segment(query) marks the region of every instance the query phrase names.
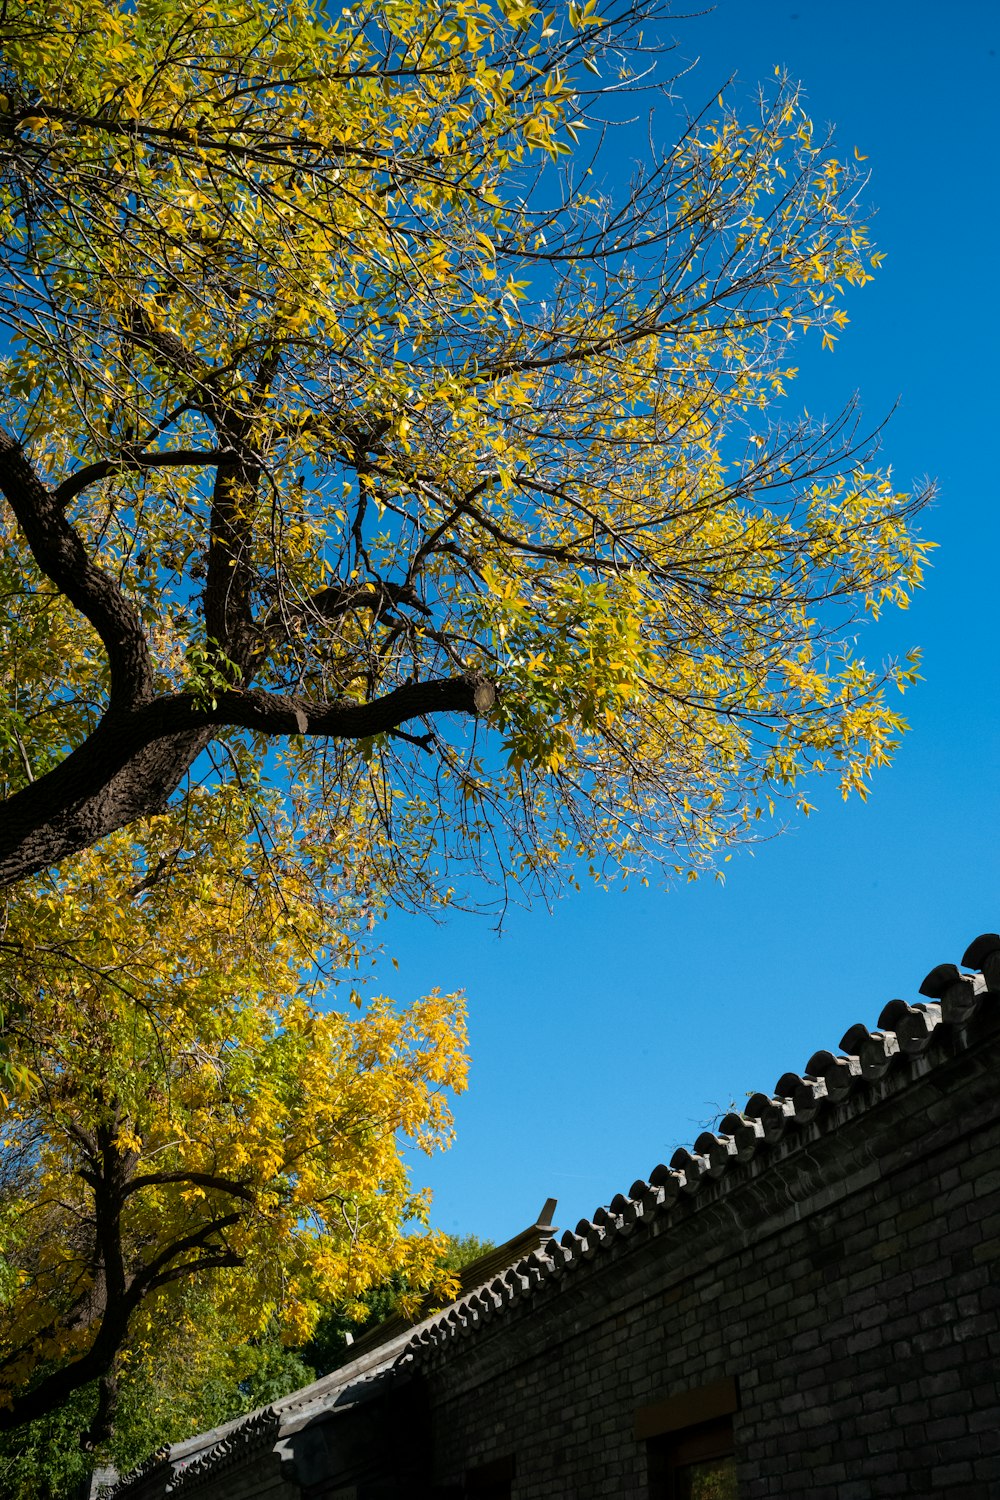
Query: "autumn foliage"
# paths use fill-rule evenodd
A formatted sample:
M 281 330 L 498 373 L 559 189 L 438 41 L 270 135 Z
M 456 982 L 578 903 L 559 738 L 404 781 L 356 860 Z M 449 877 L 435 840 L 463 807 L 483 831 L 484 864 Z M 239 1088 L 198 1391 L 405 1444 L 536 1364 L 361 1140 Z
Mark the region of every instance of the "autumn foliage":
M 920 577 L 923 551 L 908 526 L 914 504 L 873 461 L 849 411 L 827 425 L 797 416 L 787 400 L 798 338 L 832 344 L 846 320 L 845 298 L 878 264 L 859 214 L 856 169 L 817 138 L 795 91 L 780 82 L 744 116 L 726 106 L 680 123 L 679 135 L 618 192 L 584 150 L 623 84 L 646 66 L 644 31 L 663 19 L 657 4 L 570 5 L 551 16 L 520 0 L 384 1 L 341 10 L 261 0 L 27 0 L 6 13 L 0 131 L 1 320 L 9 340 L 0 407 L 0 491 L 8 508 L 7 565 L 20 575 L 13 647 L 53 634 L 65 641 L 58 666 L 5 667 L 6 808 L 0 831 L 0 878 L 10 883 L 163 806 L 208 743 L 237 740 L 337 821 L 359 797 L 370 804 L 393 881 L 419 902 L 466 861 L 532 882 L 566 857 L 633 864 L 649 851 L 685 870 L 712 861 L 809 770 L 835 768 L 844 789 L 862 791 L 902 727 L 887 690 L 913 676 L 913 663 L 873 670 L 853 655 L 849 622 L 905 600 Z
M 152 821 L 143 847 L 121 832 L 65 867 L 58 878 L 24 884 L 10 904 L 0 957 L 5 1039 L 20 1068 L 3 1099 L 0 1174 L 0 1429 L 50 1410 L 86 1382 L 105 1377 L 111 1407 L 115 1373 L 142 1359 L 183 1307 L 194 1283 L 211 1284 L 214 1314 L 237 1343 L 278 1327 L 288 1343 L 303 1343 L 321 1310 L 362 1305 L 365 1294 L 397 1272 L 415 1289 L 447 1290 L 434 1235 L 399 1231 L 425 1222 L 428 1204 L 412 1189 L 401 1151 L 405 1142 L 431 1151 L 450 1139 L 449 1093 L 465 1086 L 464 1019 L 458 999 L 433 995 L 402 1011 L 377 997 L 333 1011 L 317 1005 L 333 969 L 343 973 L 346 1000 L 359 950 L 347 934 L 361 913 L 319 900 L 310 873 L 271 824 L 266 842 L 256 838 L 242 802 L 218 792 L 191 795 L 181 812 Z
M 898 490 L 850 408 L 825 424 L 798 414 L 790 399 L 802 340 L 831 347 L 878 262 L 860 213 L 859 169 L 820 138 L 783 78 L 741 112 L 725 100 L 677 125 L 625 186 L 608 175 L 621 111 L 658 53 L 659 0 L 585 0 L 547 14 L 525 0 L 371 0 L 346 8 L 273 0 L 16 0 L 0 17 L 0 593 L 0 885 L 9 891 L 0 946 L 0 1024 L 6 1097 L 0 1172 L 0 1425 L 24 1421 L 94 1378 L 104 1382 L 94 1433 L 110 1420 L 115 1369 L 137 1360 L 192 1280 L 216 1274 L 226 1327 L 305 1334 L 322 1302 L 347 1302 L 395 1271 L 417 1290 L 433 1279 L 434 1242 L 398 1230 L 425 1212 L 403 1169 L 400 1142 L 447 1139 L 446 1094 L 464 1082 L 462 1011 L 455 999 L 326 1008 L 380 904 L 449 901 L 462 871 L 532 888 L 571 866 L 635 868 L 651 856 L 678 875 L 718 864 L 782 795 L 804 802 L 803 777 L 824 769 L 861 795 L 904 728 L 893 694 L 915 675 L 915 658 L 873 669 L 854 653 L 857 621 L 906 603 L 925 562 L 911 519 L 923 496 Z

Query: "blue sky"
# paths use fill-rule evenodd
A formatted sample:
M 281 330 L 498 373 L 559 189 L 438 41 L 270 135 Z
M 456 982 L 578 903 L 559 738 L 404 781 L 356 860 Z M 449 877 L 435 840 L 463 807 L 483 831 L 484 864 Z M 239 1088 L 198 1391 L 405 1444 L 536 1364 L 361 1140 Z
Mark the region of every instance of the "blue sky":
M 875 239 L 887 256 L 882 272 L 848 307 L 852 320 L 833 353 L 805 361 L 797 399 L 812 412 L 834 412 L 856 389 L 873 423 L 898 403 L 882 451 L 902 485 L 935 475 L 941 491 L 922 528 L 939 546 L 926 586 L 909 610 L 865 632 L 864 653 L 872 660 L 922 646 L 924 680 L 903 700 L 912 730 L 866 804 L 841 802 L 834 786 L 813 785 L 814 815 L 728 865 L 725 887 L 706 881 L 676 889 L 567 891 L 551 910 L 511 911 L 499 937 L 486 917 L 452 916 L 445 924 L 395 915 L 382 931 L 386 949 L 400 961 L 390 987 L 401 1001 L 435 986 L 469 992 L 472 1065 L 470 1090 L 456 1105 L 457 1142 L 445 1156 L 415 1160 L 415 1180 L 435 1190 L 434 1222 L 451 1232 L 506 1238 L 531 1221 L 547 1195 L 559 1197 L 558 1223 L 569 1227 L 689 1141 L 720 1112 L 837 1041 L 856 1019 L 871 1024 L 895 994 L 913 1001 L 923 975 L 938 962 L 957 961 L 975 934 L 1000 928 L 998 824 L 1000 744 L 995 573 L 1000 555 L 997 458 L 998 127 L 1000 12 L 989 0 L 839 2 L 722 0 L 711 13 L 676 19 L 664 32 L 679 44 L 664 66 L 701 59 L 677 88 L 694 108 L 735 73 L 737 94 L 782 66 L 803 83 L 814 121 L 835 124 L 838 146 L 869 156 Z

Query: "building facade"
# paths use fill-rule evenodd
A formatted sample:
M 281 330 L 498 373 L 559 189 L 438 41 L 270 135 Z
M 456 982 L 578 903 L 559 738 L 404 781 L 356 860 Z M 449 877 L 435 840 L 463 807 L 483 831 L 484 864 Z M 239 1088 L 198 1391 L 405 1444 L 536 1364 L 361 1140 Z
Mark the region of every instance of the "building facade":
M 977 938 L 958 967 L 942 964 L 923 981 L 921 1002 L 890 1001 L 875 1030 L 853 1025 L 836 1053 L 817 1051 L 801 1075 L 784 1073 L 772 1094 L 760 1094 L 562 1237 L 520 1236 L 506 1270 L 495 1258 L 485 1282 L 415 1329 L 390 1330 L 342 1369 L 267 1410 L 169 1449 L 105 1492 L 118 1500 L 157 1500 L 171 1494 L 203 1500 L 591 1500 L 612 1495 L 637 1500 L 869 1500 L 896 1495 L 996 1500 L 1000 1492 L 1000 935 Z

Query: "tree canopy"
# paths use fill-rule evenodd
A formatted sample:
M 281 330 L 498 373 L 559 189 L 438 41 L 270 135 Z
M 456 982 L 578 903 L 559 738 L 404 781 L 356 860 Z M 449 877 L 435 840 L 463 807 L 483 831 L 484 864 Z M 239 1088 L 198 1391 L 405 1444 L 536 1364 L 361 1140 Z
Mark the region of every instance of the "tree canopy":
M 847 412 L 827 424 L 796 417 L 787 399 L 798 338 L 837 339 L 848 291 L 867 282 L 878 260 L 860 218 L 858 166 L 832 154 L 782 79 L 742 115 L 726 104 L 682 121 L 672 145 L 650 149 L 627 189 L 608 182 L 602 125 L 641 82 L 666 11 L 654 0 L 572 3 L 549 16 L 525 0 L 371 0 L 343 9 L 285 0 L 23 0 L 4 11 L 0 95 L 0 321 L 8 336 L 0 387 L 0 587 L 9 619 L 2 660 L 0 880 L 9 885 L 76 855 L 107 834 L 159 813 L 212 744 L 222 785 L 234 746 L 311 816 L 321 808 L 334 831 L 354 808 L 384 863 L 378 877 L 404 900 L 448 889 L 463 859 L 532 881 L 564 858 L 629 863 L 650 851 L 681 868 L 711 860 L 806 770 L 836 766 L 844 789 L 861 791 L 902 727 L 888 690 L 912 677 L 913 661 L 873 671 L 851 654 L 851 621 L 907 599 L 924 557 L 909 520 L 921 497 L 898 492 Z
M 464 1018 L 460 1000 L 433 994 L 401 1011 L 377 996 L 333 1012 L 317 1003 L 332 971 L 352 972 L 359 914 L 343 875 L 339 910 L 318 897 L 314 876 L 273 806 L 266 840 L 259 836 L 242 795 L 219 788 L 191 795 L 175 809 L 148 822 L 142 845 L 122 830 L 52 873 L 21 883 L 10 899 L 0 949 L 0 1037 L 18 1068 L 0 1107 L 0 1431 L 61 1408 L 74 1392 L 100 1381 L 102 1398 L 91 1415 L 91 1440 L 107 1435 L 118 1378 L 153 1360 L 195 1293 L 212 1307 L 214 1320 L 238 1346 L 276 1329 L 289 1344 L 302 1344 L 327 1306 L 361 1310 L 370 1290 L 399 1275 L 415 1293 L 449 1285 L 440 1236 L 400 1231 L 426 1224 L 428 1203 L 411 1185 L 404 1148 L 433 1149 L 450 1139 L 449 1092 L 465 1087 Z

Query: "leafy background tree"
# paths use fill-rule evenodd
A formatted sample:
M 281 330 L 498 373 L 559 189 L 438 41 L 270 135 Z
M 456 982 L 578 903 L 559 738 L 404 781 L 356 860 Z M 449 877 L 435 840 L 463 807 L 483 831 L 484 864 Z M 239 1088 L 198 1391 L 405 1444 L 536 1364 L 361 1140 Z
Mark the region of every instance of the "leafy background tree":
M 189 1289 L 178 1306 L 174 1320 L 158 1331 L 157 1341 L 138 1358 L 129 1361 L 121 1372 L 113 1435 L 93 1448 L 82 1448 L 79 1435 L 91 1428 L 100 1400 L 97 1381 L 74 1392 L 57 1411 L 0 1436 L 0 1484 L 9 1500 L 64 1500 L 78 1484 L 86 1483 L 97 1464 L 111 1465 L 125 1474 L 164 1444 L 200 1432 L 263 1405 L 308 1383 L 315 1373 L 305 1360 L 273 1334 L 242 1342 L 234 1329 L 223 1321 L 207 1288 Z
M 100 1396 L 96 1382 L 76 1392 L 56 1412 L 0 1437 L 0 1484 L 9 1500 L 63 1500 L 74 1484 L 86 1479 L 99 1459 L 125 1474 L 162 1445 L 208 1429 L 280 1398 L 341 1365 L 351 1356 L 346 1334 L 360 1335 L 396 1310 L 407 1285 L 398 1274 L 369 1290 L 352 1318 L 340 1304 L 324 1309 L 308 1341 L 300 1348 L 289 1348 L 272 1328 L 249 1340 L 223 1316 L 215 1282 L 188 1285 L 179 1299 L 170 1323 L 157 1329 L 155 1340 L 129 1357 L 120 1375 L 116 1417 L 112 1434 L 94 1450 L 82 1450 L 79 1437 L 92 1424 Z M 492 1247 L 491 1242 L 469 1237 L 442 1237 L 437 1263 L 443 1271 L 458 1272 Z
M 404 1309 L 414 1318 L 428 1315 L 438 1300 L 433 1292 L 429 1294 L 412 1285 L 405 1274 L 398 1273 L 365 1296 L 362 1315 L 352 1315 L 339 1306 L 331 1306 L 321 1314 L 300 1354 L 320 1377 L 331 1372 L 351 1359 L 351 1345 L 348 1341 L 370 1332 L 388 1318 Z M 438 1265 L 442 1271 L 456 1273 L 462 1271 L 495 1247 L 492 1241 L 469 1234 L 460 1236 L 445 1236 L 439 1252 Z
M 266 841 L 256 834 L 244 801 L 217 791 L 197 793 L 149 826 L 142 846 L 123 831 L 50 876 L 23 883 L 9 906 L 0 956 L 8 1045 L 26 1075 L 6 1101 L 0 1157 L 3 1295 L 0 1307 L 0 1429 L 55 1411 L 74 1391 L 99 1379 L 102 1393 L 88 1441 L 104 1440 L 114 1419 L 119 1370 L 156 1345 L 195 1291 L 206 1285 L 230 1340 L 241 1345 L 275 1331 L 288 1344 L 301 1344 L 328 1303 L 357 1311 L 371 1289 L 398 1273 L 414 1291 L 450 1287 L 438 1237 L 400 1232 L 426 1223 L 428 1202 L 413 1190 L 402 1153 L 404 1141 L 430 1151 L 448 1142 L 451 1119 L 446 1092 L 465 1087 L 464 1010 L 457 997 L 429 996 L 403 1011 L 376 997 L 335 1011 L 316 1006 L 331 968 L 361 961 L 350 932 L 351 902 L 323 900 L 273 809 Z

